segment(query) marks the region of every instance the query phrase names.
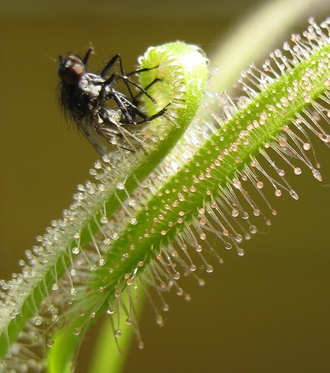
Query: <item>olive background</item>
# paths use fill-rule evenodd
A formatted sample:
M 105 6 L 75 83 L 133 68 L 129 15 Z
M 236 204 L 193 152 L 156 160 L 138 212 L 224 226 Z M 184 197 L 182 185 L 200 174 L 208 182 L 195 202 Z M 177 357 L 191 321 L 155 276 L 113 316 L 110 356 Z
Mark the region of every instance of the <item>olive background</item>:
M 221 0 L 152 2 L 147 0 L 135 1 L 27 1 L 19 0 L 10 2 L 0 1 L 0 124 L 1 128 L 0 145 L 0 278 L 9 279 L 11 273 L 19 271 L 18 262 L 53 219 L 61 218 L 61 211 L 70 204 L 77 185 L 89 179 L 88 170 L 99 157 L 86 140 L 70 125 L 65 122 L 57 104 L 57 57 L 72 52 L 84 53 L 91 42 L 96 52 L 91 61 L 91 67 L 97 71 L 115 53 L 120 52 L 127 71 L 134 70 L 137 57 L 151 45 L 178 40 L 200 45 L 207 53 L 221 46 L 221 42 L 259 3 L 255 1 Z M 157 328 L 152 307 L 147 305 L 140 323 L 145 345 L 141 352 L 134 344 L 124 370 L 129 373 L 162 372 L 221 372 L 225 373 L 250 372 L 330 372 L 330 270 L 329 217 L 330 198 L 329 189 L 330 178 L 329 151 L 314 138 L 324 180 L 319 184 L 304 167 L 302 176 L 289 175 L 288 179 L 301 198 L 297 202 L 285 194 L 275 201 L 270 186 L 265 190 L 279 214 L 272 218 L 273 226 L 268 230 L 260 223 L 261 233 L 242 245 L 246 252 L 245 257 L 238 257 L 237 252 L 226 252 L 220 243 L 215 244 L 225 264 L 214 266 L 214 274 L 203 274 L 207 285 L 201 289 L 192 278 L 182 281 L 183 288 L 192 295 L 192 301 L 186 302 L 172 293 L 165 297 L 171 308 L 163 328 Z M 84 373 L 94 342 L 95 328 L 83 345 L 77 372 Z M 296 32 L 306 29 L 309 12 L 291 31 Z M 316 18 L 321 22 L 325 12 Z M 280 47 L 284 39 L 273 47 Z

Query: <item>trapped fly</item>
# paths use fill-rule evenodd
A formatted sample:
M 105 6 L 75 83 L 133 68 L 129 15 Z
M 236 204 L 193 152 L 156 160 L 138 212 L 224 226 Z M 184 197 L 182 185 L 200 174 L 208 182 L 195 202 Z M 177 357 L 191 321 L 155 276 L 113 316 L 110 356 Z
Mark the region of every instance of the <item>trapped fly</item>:
M 156 102 L 146 91 L 158 80 L 153 81 L 149 86 L 142 88 L 129 77 L 151 70 L 147 68 L 138 70 L 125 74 L 120 54 L 117 54 L 109 60 L 99 74 L 86 71 L 87 64 L 94 49 L 90 47 L 83 58 L 75 54 L 69 54 L 65 59 L 60 55 L 58 73 L 60 78 L 59 101 L 64 111 L 77 125 L 79 129 L 101 155 L 108 153 L 106 143 L 128 150 L 133 151 L 139 147 L 139 140 L 131 129 L 137 125 L 151 121 L 165 113 L 166 107 L 154 115 L 148 116 L 138 108 L 139 98 L 142 94 L 146 95 L 151 101 Z M 117 88 L 120 81 L 125 88 L 125 92 Z M 115 63 L 119 63 L 119 72 L 115 71 Z M 138 91 L 135 95 L 133 90 Z

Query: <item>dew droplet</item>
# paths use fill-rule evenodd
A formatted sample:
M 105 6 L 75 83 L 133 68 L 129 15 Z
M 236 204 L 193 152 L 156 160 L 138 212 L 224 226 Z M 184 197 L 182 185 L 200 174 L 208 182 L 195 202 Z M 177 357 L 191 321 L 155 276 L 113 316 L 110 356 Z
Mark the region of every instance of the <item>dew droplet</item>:
M 185 301 L 190 301 L 191 299 L 191 295 L 187 293 L 186 293 L 184 297 Z
M 114 333 L 116 338 L 119 338 L 122 334 L 122 333 L 120 329 L 116 329 Z
M 232 214 L 233 217 L 237 217 L 239 215 L 239 211 L 237 209 L 233 209 L 231 214 Z
M 203 249 L 201 245 L 197 245 L 195 249 L 197 253 L 198 252 L 202 252 Z
M 232 248 L 232 244 L 228 242 L 226 242 L 225 245 L 225 249 L 227 250 L 231 250 Z
M 195 272 L 197 268 L 196 265 L 192 264 L 191 266 L 190 264 L 190 271 L 194 272 L 194 270 Z
M 161 315 L 157 315 L 156 317 L 156 321 L 157 325 L 162 326 L 163 326 L 163 317 Z
M 132 217 L 130 221 L 131 225 L 136 225 L 138 222 L 137 218 L 133 217 L 133 219 Z
M 280 189 L 276 189 L 275 191 L 275 195 L 276 197 L 280 197 L 282 195 L 282 191 Z
M 173 275 L 173 279 L 178 280 L 180 279 L 180 273 L 179 272 L 175 272 Z
M 213 271 L 213 267 L 210 265 L 206 265 L 206 272 L 208 273 L 212 273 Z
M 257 181 L 257 185 L 256 183 L 258 189 L 262 189 L 264 187 L 264 183 L 260 181 L 258 183 Z
M 307 142 L 303 144 L 303 149 L 307 151 L 308 150 L 310 150 L 311 146 L 311 144 Z
M 244 249 L 240 248 L 237 250 L 238 256 L 242 256 L 240 257 L 244 256 L 245 252 L 244 253 Z
M 313 176 L 319 181 L 321 182 L 323 180 L 321 174 L 318 170 L 314 169 L 312 171 Z
M 238 243 L 242 242 L 243 238 L 241 234 L 235 234 L 235 241 Z
M 299 198 L 298 194 L 293 190 L 290 190 L 290 195 L 293 199 L 298 200 Z
M 330 135 L 321 133 L 321 134 L 318 135 L 321 140 L 326 143 L 330 143 Z
M 107 314 L 112 315 L 114 312 L 114 308 L 113 307 L 109 307 L 107 311 Z
M 205 280 L 200 278 L 198 280 L 198 285 L 202 287 L 203 286 L 205 286 Z
M 51 348 L 54 344 L 54 340 L 50 339 L 49 340 L 48 339 L 46 343 L 47 347 Z
M 249 219 L 249 214 L 247 212 L 243 212 L 242 214 L 242 218 L 245 220 Z
M 40 316 L 36 316 L 34 319 L 34 323 L 36 326 L 40 326 L 42 323 L 43 322 L 41 317 Z
M 102 224 L 106 224 L 108 221 L 107 217 L 106 216 L 102 216 L 100 219 L 100 221 Z
M 200 238 L 201 240 L 205 240 L 206 239 L 206 235 L 204 232 L 200 234 Z
M 257 232 L 257 227 L 255 225 L 251 225 L 249 228 L 250 233 L 252 234 L 256 234 Z
M 73 333 L 75 336 L 79 336 L 80 332 L 81 332 L 81 328 L 75 328 L 73 332 Z
M 260 210 L 258 209 L 254 209 L 253 211 L 253 215 L 256 216 L 260 216 Z

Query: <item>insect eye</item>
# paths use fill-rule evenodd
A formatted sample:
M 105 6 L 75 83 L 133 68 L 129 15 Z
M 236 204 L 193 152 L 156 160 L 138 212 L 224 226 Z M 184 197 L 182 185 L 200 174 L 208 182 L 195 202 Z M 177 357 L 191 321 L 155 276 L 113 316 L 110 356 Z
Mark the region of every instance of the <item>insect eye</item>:
M 73 85 L 77 84 L 84 73 L 84 69 L 83 64 L 75 62 L 77 63 L 72 63 L 67 66 L 61 66 L 59 70 L 59 75 L 60 77 L 63 81 L 64 82 L 69 85 Z

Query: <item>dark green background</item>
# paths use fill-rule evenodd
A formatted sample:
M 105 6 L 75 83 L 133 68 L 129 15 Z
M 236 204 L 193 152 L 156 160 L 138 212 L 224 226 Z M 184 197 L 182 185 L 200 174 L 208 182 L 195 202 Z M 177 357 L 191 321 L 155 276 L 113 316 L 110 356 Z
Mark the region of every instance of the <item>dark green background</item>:
M 1 183 L 0 188 L 0 278 L 9 279 L 11 273 L 18 270 L 17 262 L 35 242 L 35 237 L 42 233 L 51 220 L 61 216 L 61 211 L 69 205 L 78 183 L 83 183 L 88 177 L 88 170 L 98 156 L 87 142 L 72 128 L 67 126 L 59 111 L 56 95 L 57 77 L 57 56 L 72 51 L 84 53 L 91 41 L 97 51 L 90 64 L 97 70 L 113 54 L 121 52 L 127 70 L 133 70 L 138 56 L 149 46 L 176 40 L 199 44 L 207 53 L 220 46 L 219 38 L 252 10 L 255 1 L 174 1 L 161 3 L 145 1 L 98 1 L 49 2 L 25 1 L 0 2 L 0 111 L 1 115 L 0 162 Z M 264 232 L 245 244 L 246 255 L 241 259 L 235 252 L 226 252 L 219 243 L 219 252 L 226 262 L 221 266 L 215 265 L 215 273 L 202 275 L 207 281 L 205 288 L 199 288 L 193 279 L 183 281 L 182 286 L 193 296 L 190 304 L 172 294 L 167 297 L 170 309 L 165 327 L 160 330 L 156 325 L 151 307 L 147 306 L 140 325 L 144 337 L 145 349 L 140 352 L 134 345 L 125 372 L 192 372 L 330 372 L 330 270 L 329 218 L 330 196 L 330 152 L 315 141 L 318 157 L 322 163 L 323 183 L 318 183 L 305 168 L 300 177 L 290 175 L 289 180 L 302 198 L 297 202 L 285 195 L 276 201 L 275 207 L 279 212 L 270 230 L 260 227 Z M 301 30 L 307 23 L 307 17 L 291 31 Z M 91 349 L 86 340 L 82 355 L 86 357 Z M 84 361 L 78 368 L 79 373 L 86 372 Z

